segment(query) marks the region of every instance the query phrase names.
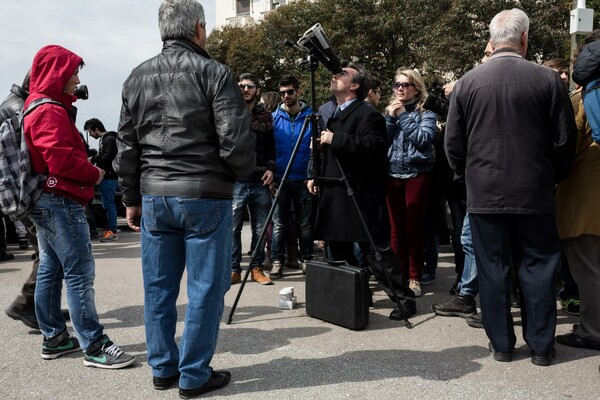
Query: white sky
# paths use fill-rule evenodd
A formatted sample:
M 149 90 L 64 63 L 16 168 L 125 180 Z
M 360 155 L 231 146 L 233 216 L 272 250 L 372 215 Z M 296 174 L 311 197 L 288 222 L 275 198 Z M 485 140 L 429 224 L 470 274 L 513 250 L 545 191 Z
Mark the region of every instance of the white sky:
M 100 119 L 108 130 L 116 130 L 120 113 L 122 84 L 133 68 L 143 61 L 159 53 L 162 47 L 158 27 L 158 8 L 163 0 L 0 0 L 0 50 L 2 54 L 0 62 L 0 101 L 7 97 L 13 83 L 20 85 L 37 51 L 47 44 L 58 44 L 81 56 L 86 64 L 79 75 L 82 84 L 87 85 L 90 93 L 88 101 L 79 100 L 74 104 L 78 107 L 77 126 L 82 131 L 85 120 L 95 117 Z M 214 0 L 199 0 L 205 9 L 208 32 L 213 29 L 215 16 Z M 96 139 L 89 138 L 90 145 L 97 148 Z

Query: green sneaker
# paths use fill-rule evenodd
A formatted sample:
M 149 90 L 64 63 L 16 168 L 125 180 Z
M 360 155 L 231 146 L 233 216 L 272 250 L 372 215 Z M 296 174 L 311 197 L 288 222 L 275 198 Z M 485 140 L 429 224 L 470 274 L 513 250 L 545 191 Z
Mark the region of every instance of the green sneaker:
M 63 355 L 82 350 L 77 339 L 71 335 L 65 330 L 64 332 L 50 339 L 44 340 L 42 348 L 42 358 L 47 360 L 50 359 L 55 359 Z
M 580 316 L 580 300 L 578 299 L 571 298 L 566 300 L 561 300 L 561 305 L 563 310 L 569 314 L 578 316 L 579 314 Z
M 103 335 L 100 339 L 90 345 L 88 349 L 84 354 L 84 365 L 87 366 L 106 369 L 118 369 L 126 367 L 134 363 L 135 361 L 135 357 L 126 353 L 122 350 L 109 339 L 107 335 Z

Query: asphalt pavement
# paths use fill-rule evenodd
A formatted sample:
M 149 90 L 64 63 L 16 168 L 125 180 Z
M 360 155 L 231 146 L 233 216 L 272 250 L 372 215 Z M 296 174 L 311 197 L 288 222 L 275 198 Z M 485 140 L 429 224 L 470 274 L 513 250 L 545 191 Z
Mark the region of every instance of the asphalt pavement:
M 231 324 L 225 324 L 240 285 L 234 285 L 226 296 L 226 305 L 213 367 L 232 371 L 232 382 L 224 389 L 205 395 L 206 398 L 251 399 L 381 399 L 396 398 L 448 399 L 600 399 L 600 352 L 556 345 L 557 357 L 549 368 L 531 364 L 528 348 L 522 339 L 519 310 L 513 310 L 517 328 L 517 343 L 513 361 L 507 364 L 493 361 L 487 348 L 488 340 L 483 330 L 469 327 L 463 318 L 434 316 L 431 305 L 451 299 L 448 291 L 454 280 L 453 259 L 450 246 L 441 246 L 437 282 L 423 288 L 423 295 L 417 302 L 417 315 L 410 319 L 415 326 L 408 330 L 402 322 L 387 319 L 393 305 L 374 282 L 374 305 L 370 310 L 370 325 L 362 331 L 353 331 L 309 317 L 305 312 L 304 279 L 299 270 L 285 269 L 283 278 L 266 287 L 250 281 L 246 285 Z M 133 367 L 121 370 L 102 370 L 83 366 L 82 353 L 75 353 L 53 360 L 42 360 L 41 355 L 42 338 L 39 333 L 0 313 L 0 399 L 178 399 L 177 389 L 158 391 L 152 388 L 151 371 L 146 361 L 139 234 L 124 230 L 119 241 L 107 243 L 93 242 L 96 265 L 95 289 L 97 309 L 106 332 L 121 348 L 137 357 L 137 363 Z M 15 260 L 0 263 L 0 303 L 5 309 L 16 296 L 31 270 L 31 250 L 20 250 L 13 244 L 8 249 L 16 255 Z M 279 310 L 279 289 L 293 286 L 298 302 L 294 310 Z M 578 319 L 559 310 L 557 333 L 567 333 Z M 184 277 L 178 307 L 177 337 L 181 336 L 186 299 Z M 243 229 L 244 252 L 249 250 L 249 225 Z M 245 256 L 244 267 L 250 259 Z

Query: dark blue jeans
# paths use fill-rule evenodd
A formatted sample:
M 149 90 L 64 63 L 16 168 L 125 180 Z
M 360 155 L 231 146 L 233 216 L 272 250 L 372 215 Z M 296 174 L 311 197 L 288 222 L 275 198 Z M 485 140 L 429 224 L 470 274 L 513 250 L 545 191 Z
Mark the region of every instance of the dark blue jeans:
M 259 236 L 265 224 L 271 205 L 271 198 L 270 191 L 268 186 L 264 186 L 262 181 L 252 182 L 236 181 L 233 190 L 233 200 L 232 205 L 233 215 L 232 272 L 241 272 L 242 249 L 241 238 L 241 234 L 243 223 L 243 212 L 246 205 L 249 207 L 251 230 L 252 234 L 251 243 L 251 251 L 257 250 L 257 255 L 250 266 L 252 268 L 263 264 L 265 259 L 264 248 L 264 241 L 258 250 L 256 248 Z
M 210 363 L 215 351 L 224 304 L 224 296 L 230 287 L 231 255 L 231 201 L 168 196 L 154 196 L 144 195 L 142 208 L 141 239 L 142 266 L 144 285 L 144 313 L 148 364 L 152 367 L 153 376 L 164 378 L 181 373 L 179 387 L 185 389 L 197 388 L 207 382 L 211 374 Z M 179 345 L 175 341 L 177 318 L 176 304 L 184 271 L 187 272 L 187 302 L 183 333 Z
M 112 231 L 113 233 L 117 234 L 117 212 L 115 202 L 115 194 L 118 186 L 117 179 L 104 179 L 99 185 L 99 191 L 100 189 L 103 204 L 103 208 L 105 209 L 107 215 L 107 219 L 108 229 Z
M 304 180 L 292 180 L 285 182 L 283 188 L 280 189 L 279 200 L 274 211 L 273 220 L 273 230 L 272 259 L 285 262 L 286 244 L 285 229 L 290 220 L 290 207 L 293 204 L 298 226 L 297 232 L 299 243 L 299 260 L 304 261 L 312 259 L 313 243 L 313 234 L 311 221 L 312 207 L 312 197 L 307 188 Z
M 43 193 L 28 217 L 36 225 L 40 259 L 35 292 L 35 310 L 40 329 L 45 338 L 51 338 L 63 332 L 67 328 L 61 310 L 61 293 L 63 277 L 66 284 L 67 302 L 73 326 L 77 334 L 81 346 L 84 350 L 103 335 L 103 326 L 100 324 L 95 305 L 95 294 L 93 286 L 95 275 L 95 264 L 92 253 L 89 231 L 84 208 L 81 204 L 67 198 L 47 193 Z

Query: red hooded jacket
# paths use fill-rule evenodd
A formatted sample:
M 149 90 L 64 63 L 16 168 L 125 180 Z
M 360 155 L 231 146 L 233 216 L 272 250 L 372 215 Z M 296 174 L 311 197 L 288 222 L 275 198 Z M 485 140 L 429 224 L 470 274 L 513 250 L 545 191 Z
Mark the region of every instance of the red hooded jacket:
M 25 107 L 35 100 L 44 97 L 51 98 L 62 103 L 64 107 L 54 104 L 43 104 L 30 113 L 24 120 L 24 130 L 30 150 L 32 167 L 38 173 L 43 173 L 48 176 L 44 187 L 45 191 L 74 200 L 84 205 L 92 199 L 94 194 L 94 185 L 99 177 L 99 172 L 88 160 L 83 140 L 68 111 L 76 99 L 74 95 L 64 93 L 65 86 L 82 62 L 82 58 L 62 47 L 55 45 L 44 46 L 35 56 L 31 71 L 30 94 L 25 103 Z

